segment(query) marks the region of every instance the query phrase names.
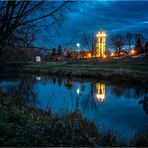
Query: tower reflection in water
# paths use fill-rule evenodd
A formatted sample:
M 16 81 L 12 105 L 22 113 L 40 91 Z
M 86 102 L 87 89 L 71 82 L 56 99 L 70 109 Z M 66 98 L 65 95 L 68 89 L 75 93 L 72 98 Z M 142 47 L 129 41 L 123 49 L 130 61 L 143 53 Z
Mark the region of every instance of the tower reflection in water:
M 100 103 L 104 102 L 105 98 L 105 83 L 96 83 L 96 86 L 95 84 L 96 88 L 95 97 Z

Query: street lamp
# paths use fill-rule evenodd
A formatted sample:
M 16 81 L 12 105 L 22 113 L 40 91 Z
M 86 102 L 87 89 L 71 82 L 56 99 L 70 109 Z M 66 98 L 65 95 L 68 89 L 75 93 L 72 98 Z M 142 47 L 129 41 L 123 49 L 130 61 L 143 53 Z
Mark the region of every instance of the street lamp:
M 104 55 L 103 57 L 105 60 L 106 56 L 106 55 Z
M 111 56 L 114 56 L 114 53 L 112 51 Z
M 77 43 L 76 45 L 80 51 L 80 43 Z
M 88 53 L 88 58 L 91 58 L 91 53 Z
M 133 50 L 130 52 L 133 54 L 136 52 Z

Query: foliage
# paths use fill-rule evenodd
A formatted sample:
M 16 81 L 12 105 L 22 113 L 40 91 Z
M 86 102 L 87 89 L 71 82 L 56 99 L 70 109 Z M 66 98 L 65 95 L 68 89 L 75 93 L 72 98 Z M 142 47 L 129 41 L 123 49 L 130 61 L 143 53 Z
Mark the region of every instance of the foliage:
M 73 146 L 77 147 L 84 146 L 94 147 L 103 146 L 127 146 L 119 137 L 117 137 L 115 132 L 111 130 L 112 131 L 104 131 L 100 128 L 97 128 L 94 123 L 87 120 L 82 117 L 78 110 L 72 113 L 67 112 L 62 116 L 54 116 L 50 113 L 44 112 L 42 110 L 36 109 L 29 107 L 24 104 L 22 104 L 19 100 L 7 95 L 0 94 L 0 133 L 1 135 L 0 140 L 1 146 L 15 146 L 13 147 L 20 146 L 34 146 L 32 147 L 39 146 Z M 142 132 L 140 135 L 134 137 L 130 144 L 132 146 L 148 146 L 148 144 L 145 140 L 147 139 L 148 135 Z

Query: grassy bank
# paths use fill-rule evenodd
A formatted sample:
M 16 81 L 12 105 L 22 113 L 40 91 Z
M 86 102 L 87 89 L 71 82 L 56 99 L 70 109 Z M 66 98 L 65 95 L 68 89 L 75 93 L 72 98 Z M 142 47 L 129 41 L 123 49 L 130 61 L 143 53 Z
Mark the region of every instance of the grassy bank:
M 89 61 L 83 61 L 63 62 L 52 62 L 38 63 L 32 62 L 27 64 L 27 65 L 24 69 L 24 71 L 29 73 L 46 74 L 52 74 L 62 76 L 86 77 L 93 78 L 108 80 L 113 81 L 125 81 L 132 83 L 136 83 L 147 84 L 148 80 L 148 64 L 144 61 L 140 59 L 125 60 L 123 59 L 121 60 L 115 60 Z
M 104 131 L 98 128 L 97 128 L 95 124 L 82 118 L 78 111 L 64 115 L 61 117 L 57 117 L 50 113 L 44 112 L 41 110 L 32 108 L 27 106 L 15 98 L 7 95 L 1 94 L 0 97 L 0 140 L 1 146 L 78 146 L 91 146 L 95 147 L 100 146 L 148 146 L 148 140 L 147 142 L 148 134 L 144 133 L 135 135 L 129 145 L 127 145 L 123 142 L 116 136 L 115 132 L 111 131 Z

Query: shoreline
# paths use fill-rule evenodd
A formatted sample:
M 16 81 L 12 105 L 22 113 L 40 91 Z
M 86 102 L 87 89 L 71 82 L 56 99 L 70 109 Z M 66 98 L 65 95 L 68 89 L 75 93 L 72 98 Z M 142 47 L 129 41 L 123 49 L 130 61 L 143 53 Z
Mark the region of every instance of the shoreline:
M 111 81 L 112 82 L 116 81 L 117 82 L 126 82 L 134 84 L 141 84 L 143 85 L 148 84 L 148 64 L 142 59 L 138 59 L 126 60 L 123 59 L 118 61 L 117 60 L 113 60 L 93 61 L 69 61 L 59 62 L 61 61 L 53 62 L 39 62 L 41 63 L 33 62 L 29 62 L 25 64 L 27 65 L 23 68 L 23 72 L 25 73 L 42 74 L 46 74 L 60 76 L 74 77 L 78 77 L 82 79 L 86 78 Z
M 31 62 L 15 63 L 14 62 L 8 63 L 6 67 L 2 67 L 1 71 L 2 75 L 8 76 L 10 75 L 14 76 L 20 74 L 24 75 L 28 74 L 37 75 L 49 75 L 63 77 L 74 78 L 87 79 L 91 79 L 105 81 L 121 83 L 127 83 L 144 85 L 148 84 L 148 64 L 143 61 L 143 60 L 138 59 L 133 59 L 133 61 L 102 61 L 104 62 L 98 61 L 82 61 L 84 62 L 79 61 L 67 62 L 69 61 L 59 62 L 38 62 L 40 63 L 35 62 Z
M 66 114 L 62 116 L 56 116 L 50 112 L 48 113 L 36 108 L 35 109 L 21 102 L 15 97 L 4 94 L 0 94 L 1 115 L 0 125 L 1 129 L 0 134 L 1 132 L 1 139 L 0 137 L 1 146 L 21 146 L 25 146 L 29 147 L 40 146 L 47 147 L 45 146 L 61 147 L 65 146 L 82 147 L 103 147 L 101 146 L 110 147 L 118 147 L 125 146 L 123 147 L 136 146 L 148 146 L 147 139 L 148 134 L 145 132 L 135 133 L 128 144 L 123 141 L 122 137 L 118 137 L 116 131 L 112 130 L 108 130 L 106 131 L 102 130 L 98 127 L 92 122 L 84 118 L 77 110 L 73 112 L 66 112 Z
M 145 85 L 148 84 L 148 75 L 143 75 L 145 76 L 138 74 L 127 71 L 122 70 L 118 70 L 111 72 L 102 73 L 98 72 L 94 74 L 94 73 L 89 72 L 77 71 L 73 71 L 66 69 L 56 69 L 58 70 L 52 69 L 48 70 L 38 69 L 34 69 L 30 70 L 25 69 L 24 71 L 23 69 L 23 74 L 31 74 L 44 75 L 48 75 L 62 77 L 76 78 L 85 79 L 91 79 L 104 81 L 115 82 L 119 82 L 135 84 Z
M 38 108 L 34 108 L 25 104 L 14 97 L 9 95 L 0 93 L 0 105 L 4 104 L 0 109 L 2 116 L 0 123 L 1 130 L 0 132 L 2 137 L 0 138 L 1 146 L 7 147 L 11 146 L 11 147 L 15 146 L 36 147 L 40 146 L 45 147 L 50 146 L 55 147 L 72 146 L 77 147 L 84 146 L 95 147 L 99 147 L 99 144 L 103 145 L 118 146 L 124 145 L 121 140 L 117 138 L 113 132 L 99 133 L 98 127 L 94 123 L 89 121 L 82 117 L 78 110 L 73 112 L 68 112 L 64 115 L 60 116 L 56 116 L 52 113 L 45 112 Z M 99 139 L 103 141 L 98 144 Z M 75 125 L 70 125 L 73 123 Z M 86 130 L 90 129 L 90 131 Z M 80 127 L 83 126 L 83 128 Z

